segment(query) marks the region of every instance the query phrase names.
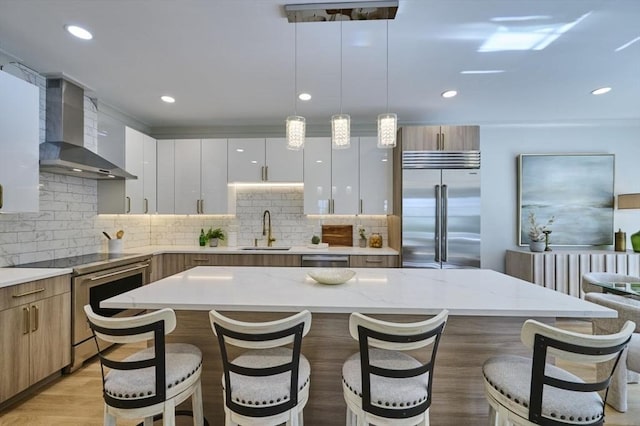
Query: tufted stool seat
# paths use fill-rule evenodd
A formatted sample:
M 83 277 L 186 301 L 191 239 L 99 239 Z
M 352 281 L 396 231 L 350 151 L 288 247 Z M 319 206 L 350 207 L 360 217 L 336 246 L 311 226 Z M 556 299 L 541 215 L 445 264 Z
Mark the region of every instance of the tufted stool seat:
M 519 417 L 528 418 L 530 398 L 532 359 L 518 356 L 505 355 L 489 359 L 483 366 L 484 379 L 491 385 L 500 396 L 512 402 L 509 406 Z M 603 401 L 597 392 L 570 392 L 555 388 L 549 388 L 544 395 L 542 406 L 542 416 L 550 418 L 569 421 L 577 425 L 588 425 L 604 417 Z M 546 371 L 549 376 L 564 380 L 585 383 L 582 379 L 562 369 L 549 364 Z
M 166 392 L 167 398 L 171 398 L 190 386 L 199 378 L 202 367 L 202 353 L 195 345 L 176 343 L 165 345 L 166 361 Z M 155 373 L 152 368 L 137 370 L 112 370 L 105 375 L 104 391 L 112 397 L 122 399 L 134 399 L 151 395 L 155 392 Z M 125 358 L 123 362 L 132 362 L 153 358 L 154 348 L 147 348 Z
M 248 322 L 231 319 L 212 309 L 209 313 L 211 326 L 218 340 L 223 370 L 222 384 L 224 397 L 225 426 L 274 426 L 284 423 L 288 426 L 295 426 L 304 424 L 302 412 L 308 400 L 310 383 L 310 364 L 301 352 L 302 338 L 309 332 L 311 323 L 311 313 L 305 310 L 294 315 L 274 321 L 260 322 Z M 245 350 L 238 356 L 231 360 L 228 353 L 233 347 Z
M 359 426 L 373 424 L 380 426 L 391 425 L 429 425 L 429 412 L 435 360 L 439 342 L 448 316 L 448 311 L 444 310 L 437 315 L 424 321 L 409 323 L 389 322 L 369 317 L 359 313 L 354 313 L 350 315 L 349 327 L 351 336 L 359 342 L 360 351 L 345 360 L 342 370 L 343 396 L 347 404 L 346 426 Z
M 428 372 L 421 375 L 404 379 L 402 386 L 397 386 L 396 379 L 390 378 L 373 376 L 371 382 L 371 400 L 373 405 L 384 408 L 392 407 L 396 408 L 409 408 L 417 406 L 427 400 L 428 396 L 427 388 L 428 380 Z M 371 364 L 388 369 L 405 370 L 420 367 L 422 364 L 414 358 L 401 352 L 371 348 L 370 353 Z M 343 365 L 342 373 L 343 383 L 356 397 L 362 397 L 361 363 L 360 356 L 357 352 L 349 358 Z
M 547 356 L 574 362 L 594 365 L 612 360 L 615 366 L 630 340 L 635 324 L 630 321 L 626 322 L 620 331 L 613 334 L 598 336 L 567 331 L 533 320 L 527 320 L 522 327 L 521 336 L 522 342 L 533 350 L 533 358 L 510 355 L 495 356 L 485 361 L 482 371 L 484 376 L 485 394 L 491 409 L 491 425 L 515 424 L 522 425 L 584 425 L 595 426 L 604 424 L 604 402 L 597 391 L 607 391 L 612 372 L 605 378 L 596 382 L 587 382 L 579 377 L 557 366 L 547 363 Z
M 231 398 L 238 404 L 251 407 L 259 406 L 263 407 L 276 405 L 289 399 L 289 375 L 285 373 L 262 377 L 251 377 L 231 373 Z M 248 351 L 233 360 L 233 364 L 243 367 L 260 368 L 269 368 L 287 363 L 293 356 L 291 349 L 280 347 L 267 349 L 260 351 Z M 310 365 L 306 357 L 300 353 L 298 381 L 298 392 L 307 391 L 310 381 Z M 223 377 L 223 390 L 225 385 Z

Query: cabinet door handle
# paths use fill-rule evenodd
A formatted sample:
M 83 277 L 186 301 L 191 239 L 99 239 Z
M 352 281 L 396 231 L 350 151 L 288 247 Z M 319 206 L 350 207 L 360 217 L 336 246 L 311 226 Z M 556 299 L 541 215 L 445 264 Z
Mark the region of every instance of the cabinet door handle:
M 359 212 L 361 215 L 363 212 L 363 201 L 364 200 L 360 199 Z
M 201 213 L 200 208 L 200 199 L 199 199 L 197 200 L 196 201 L 196 213 L 199 214 Z
M 267 181 L 269 180 L 268 175 L 268 166 L 265 166 L 265 179 L 263 180 Z
M 443 133 L 441 133 L 441 143 L 442 145 L 441 150 L 445 150 L 445 134 Z
M 32 305 L 32 312 L 31 312 L 33 320 L 31 326 L 31 331 L 34 332 L 38 330 L 39 326 L 39 310 L 37 306 L 38 305 Z
M 18 294 L 13 294 L 12 297 L 14 298 L 18 298 L 38 293 L 45 291 L 45 288 L 40 288 L 33 290 Z
M 148 213 L 148 199 L 146 198 L 143 199 L 144 205 L 144 213 Z
M 30 325 L 29 326 L 30 315 L 29 308 L 27 307 L 23 307 L 23 334 L 27 334 L 29 333 Z
M 127 202 L 127 204 L 126 213 L 130 213 L 131 211 L 131 199 L 128 195 L 126 198 Z
M 200 202 L 200 213 L 203 214 L 204 214 L 204 199 L 201 199 Z
M 0 210 L 3 206 L 3 187 L 0 183 Z

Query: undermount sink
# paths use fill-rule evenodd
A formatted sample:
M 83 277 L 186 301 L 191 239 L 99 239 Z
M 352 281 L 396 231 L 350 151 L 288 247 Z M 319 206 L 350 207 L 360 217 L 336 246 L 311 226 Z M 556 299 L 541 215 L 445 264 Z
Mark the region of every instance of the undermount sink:
M 240 249 L 242 250 L 249 251 L 265 251 L 263 250 L 270 251 L 287 251 L 291 249 L 291 247 L 244 247 Z

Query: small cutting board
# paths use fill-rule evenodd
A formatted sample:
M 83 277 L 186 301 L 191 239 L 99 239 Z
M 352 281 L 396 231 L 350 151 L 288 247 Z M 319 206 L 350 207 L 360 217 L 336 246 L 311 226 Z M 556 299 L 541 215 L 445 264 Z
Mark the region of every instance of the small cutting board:
M 322 242 L 327 243 L 331 246 L 353 246 L 353 225 L 322 225 Z

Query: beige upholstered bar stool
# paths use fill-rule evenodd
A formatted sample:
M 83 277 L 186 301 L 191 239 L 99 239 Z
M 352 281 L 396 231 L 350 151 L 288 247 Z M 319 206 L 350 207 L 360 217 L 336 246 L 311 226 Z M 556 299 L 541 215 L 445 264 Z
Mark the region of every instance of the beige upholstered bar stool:
M 310 364 L 301 352 L 302 338 L 308 333 L 311 323 L 311 313 L 306 310 L 283 319 L 267 322 L 245 322 L 231 319 L 214 310 L 209 312 L 211 325 L 219 343 L 224 373 L 222 378 L 224 395 L 225 425 L 262 426 L 278 425 L 285 423 L 289 426 L 303 425 L 302 411 L 308 400 L 310 381 Z M 229 358 L 230 345 L 247 350 L 233 360 Z
M 359 342 L 360 350 L 349 358 L 343 365 L 343 393 L 347 406 L 346 426 L 357 426 L 373 424 L 380 426 L 391 425 L 429 425 L 429 410 L 432 398 L 433 373 L 438 345 L 448 317 L 448 310 L 443 310 L 437 315 L 427 320 L 413 323 L 398 323 L 378 320 L 358 313 L 351 314 L 349 323 L 350 335 Z M 420 349 L 427 353 L 428 361 L 422 362 L 405 352 Z
M 637 327 L 628 347 L 624 352 L 613 377 L 606 402 L 619 412 L 627 412 L 627 383 L 638 383 L 638 374 L 640 370 L 640 331 Z M 638 327 L 640 323 L 640 300 L 633 299 L 618 295 L 602 293 L 589 293 L 585 296 L 585 300 L 616 310 L 618 314 L 618 318 L 592 318 L 593 333 L 597 335 L 608 334 L 619 329 L 627 320 L 635 322 Z M 608 365 L 602 364 L 597 367 L 597 378 L 603 377 L 606 373 Z
M 583 295 L 591 292 L 602 293 L 603 291 L 602 287 L 597 286 L 592 283 L 597 282 L 622 282 L 620 283 L 640 282 L 640 277 L 622 274 L 605 272 L 590 272 L 582 275 L 581 285 L 583 293 Z
M 614 369 L 631 337 L 635 324 L 630 321 L 626 322 L 621 330 L 613 334 L 597 336 L 566 331 L 532 320 L 527 320 L 522 328 L 521 335 L 522 342 L 533 351 L 533 358 L 510 355 L 492 357 L 483 364 L 483 371 L 486 397 L 491 407 L 491 424 L 496 426 L 509 424 L 526 425 L 602 425 L 604 421 L 604 402 L 597 391 L 607 391 L 612 371 L 602 380 L 595 382 L 587 382 L 571 373 L 547 362 L 547 356 L 578 363 L 593 364 L 614 360 Z
M 165 335 L 173 331 L 176 325 L 175 312 L 169 308 L 137 316 L 113 318 L 97 315 L 89 304 L 84 309 L 94 334 L 100 357 L 103 384 L 104 412 L 104 426 L 116 425 L 116 418 L 132 419 L 144 418 L 144 426 L 153 425 L 154 416 L 162 415 L 164 425 L 175 425 L 175 406 L 191 397 L 192 403 L 194 425 L 201 426 L 207 422 L 203 417 L 201 386 L 202 356 L 201 351 L 193 345 L 177 343 L 165 344 Z M 112 351 L 106 352 L 98 340 L 121 344 L 135 343 L 153 340 L 153 345 L 123 359 L 116 359 Z

